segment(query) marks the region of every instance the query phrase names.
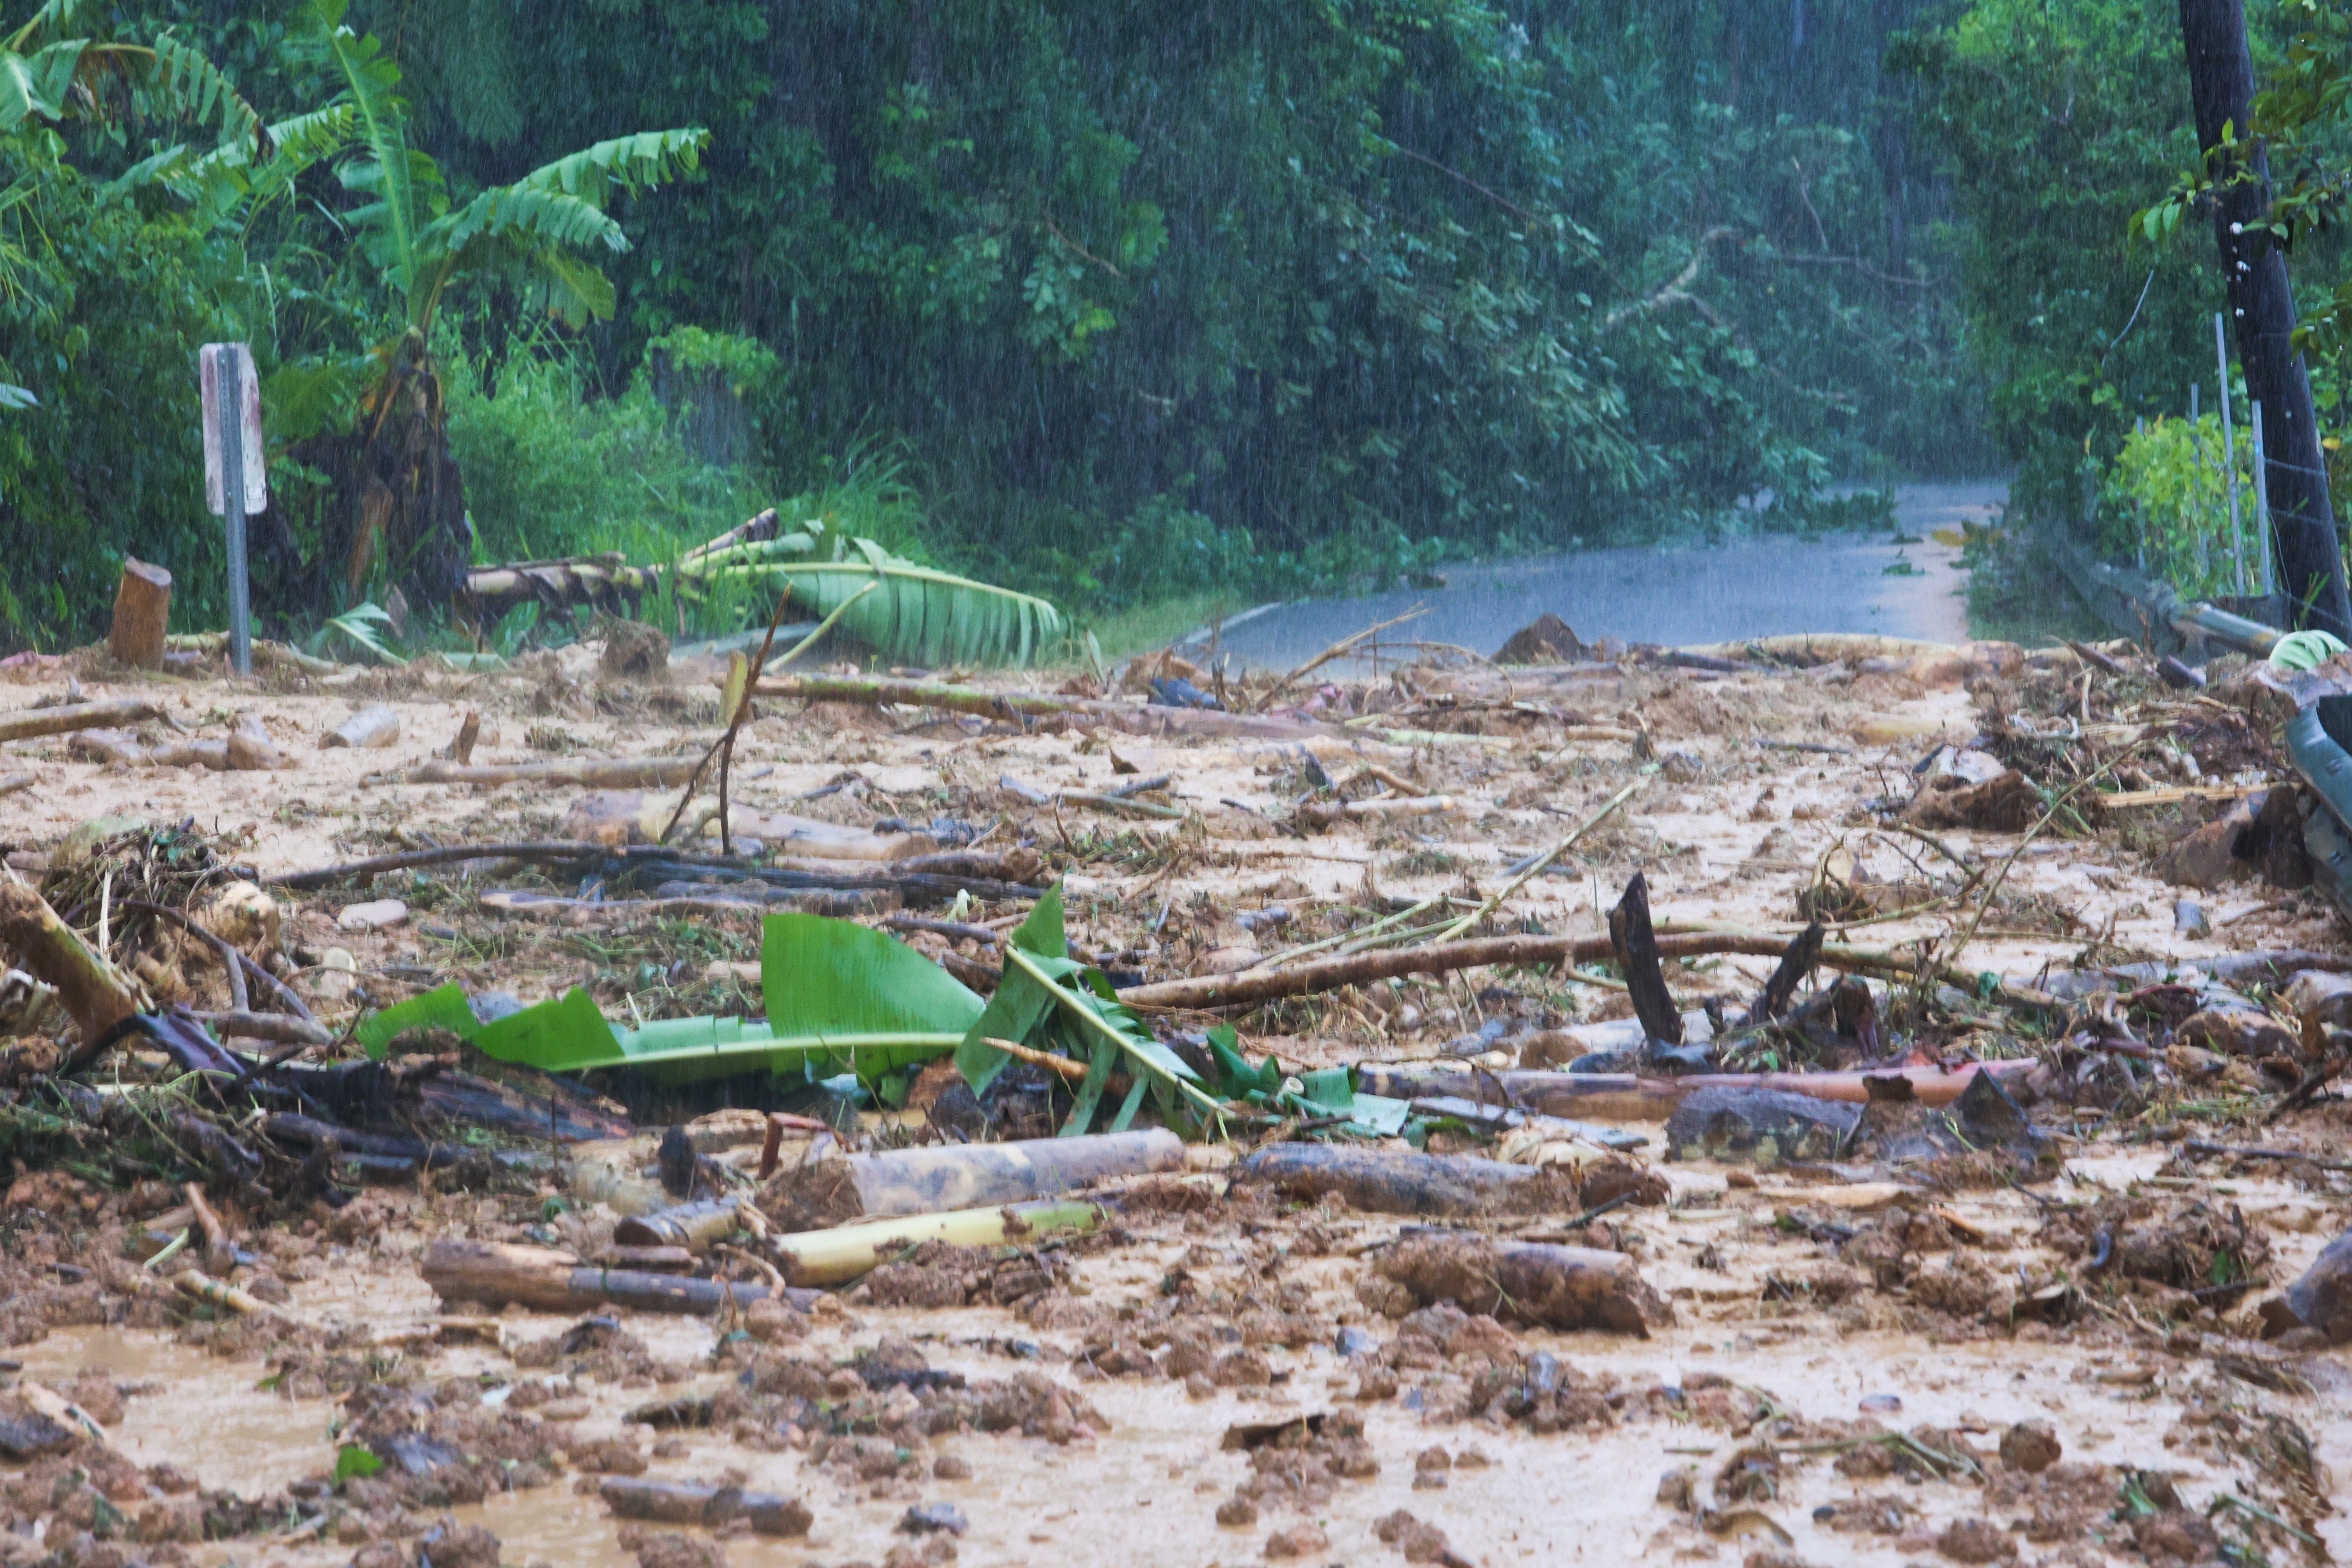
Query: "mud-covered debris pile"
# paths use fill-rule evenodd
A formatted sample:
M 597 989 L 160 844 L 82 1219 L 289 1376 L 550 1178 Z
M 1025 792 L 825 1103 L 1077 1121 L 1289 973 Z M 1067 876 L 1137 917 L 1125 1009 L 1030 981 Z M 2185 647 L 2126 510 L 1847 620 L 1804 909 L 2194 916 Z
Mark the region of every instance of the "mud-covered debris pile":
M 2337 1075 L 2352 1055 L 2352 973 L 2334 902 L 2337 816 L 2307 760 L 2339 673 L 2212 661 L 2196 684 L 2120 645 L 2042 651 L 1819 637 L 1680 651 L 1586 643 L 1553 622 L 1496 665 L 1424 647 L 1383 651 L 1377 679 L 1151 658 L 1045 677 L 835 668 L 749 681 L 627 631 L 496 668 L 268 662 L 257 683 L 131 675 L 93 651 L 17 671 L 0 748 L 41 781 L 10 826 L 0 892 L 0 1560 L 79 1568 L 283 1553 L 288 1563 L 712 1565 L 780 1539 L 825 1563 L 1098 1556 L 1107 1510 L 1135 1560 L 1506 1562 L 1532 1540 L 1761 1563 L 2312 1560 L 2348 1544 L 2323 1458 L 2346 1440 L 2335 1348 L 2352 1338 L 2352 1165 Z

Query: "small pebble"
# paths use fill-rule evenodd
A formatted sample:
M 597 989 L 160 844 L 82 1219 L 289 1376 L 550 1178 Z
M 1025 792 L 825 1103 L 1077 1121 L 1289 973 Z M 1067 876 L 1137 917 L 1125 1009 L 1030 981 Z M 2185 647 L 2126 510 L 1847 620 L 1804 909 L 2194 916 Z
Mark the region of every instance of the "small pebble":
M 1898 1412 L 1904 1407 L 1900 1396 L 1888 1393 L 1874 1393 L 1862 1397 L 1858 1405 L 1860 1411 L 1866 1414 L 1891 1414 Z
M 2035 1419 L 2016 1423 L 2003 1434 L 2000 1446 L 2000 1458 L 2005 1466 L 2031 1473 L 2037 1473 L 2048 1468 L 2063 1457 L 2063 1446 L 2052 1424 L 2045 1420 Z
M 968 1529 L 968 1521 L 960 1508 L 949 1503 L 931 1503 L 910 1507 L 901 1520 L 898 1528 L 901 1531 L 911 1534 L 926 1534 L 942 1531 L 961 1536 Z
M 337 919 L 338 929 L 352 931 L 373 931 L 394 928 L 405 923 L 409 915 L 407 906 L 399 900 L 386 899 L 349 905 L 341 911 Z

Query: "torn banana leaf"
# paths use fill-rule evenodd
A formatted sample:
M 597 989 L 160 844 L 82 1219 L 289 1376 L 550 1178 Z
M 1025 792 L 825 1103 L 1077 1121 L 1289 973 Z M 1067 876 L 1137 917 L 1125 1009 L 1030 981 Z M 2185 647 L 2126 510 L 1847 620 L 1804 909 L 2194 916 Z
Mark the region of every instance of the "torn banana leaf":
M 1315 1069 L 1290 1079 L 1272 1052 L 1254 1068 L 1241 1051 L 1236 1032 L 1229 1023 L 1208 1030 L 1209 1047 L 1220 1068 L 1219 1090 L 1225 1098 L 1264 1106 L 1276 1113 L 1299 1115 L 1315 1121 L 1339 1115 L 1349 1119 L 1327 1130 L 1376 1137 L 1398 1136 L 1411 1113 L 1408 1100 L 1357 1093 L 1349 1068 Z
M 769 916 L 763 923 L 762 989 L 769 1011 L 766 1020 L 702 1016 L 653 1021 L 633 1030 L 613 1026 L 583 989 L 484 1025 L 478 1023 L 460 988 L 446 985 L 373 1016 L 356 1032 L 371 1056 L 381 1057 L 398 1033 L 424 1026 L 446 1027 L 495 1058 L 559 1072 L 631 1067 L 672 1084 L 762 1070 L 814 1079 L 852 1072 L 866 1082 L 954 1050 L 984 1010 L 982 999 L 922 955 L 886 934 L 850 921 L 797 913 Z
M 975 1093 L 983 1092 L 1008 1062 L 1008 1054 L 986 1042 L 1003 1038 L 1091 1064 L 1062 1136 L 1086 1132 L 1114 1068 L 1124 1060 L 1133 1088 L 1110 1126 L 1124 1131 L 1148 1089 L 1160 1094 L 1165 1113 L 1181 1096 L 1202 1118 L 1218 1115 L 1219 1103 L 1202 1088 L 1194 1070 L 1155 1038 L 1138 1016 L 1118 1001 L 1106 976 L 1068 957 L 1059 884 L 1047 891 L 1004 946 L 1003 979 L 982 1016 L 971 1027 L 956 1052 L 956 1063 Z

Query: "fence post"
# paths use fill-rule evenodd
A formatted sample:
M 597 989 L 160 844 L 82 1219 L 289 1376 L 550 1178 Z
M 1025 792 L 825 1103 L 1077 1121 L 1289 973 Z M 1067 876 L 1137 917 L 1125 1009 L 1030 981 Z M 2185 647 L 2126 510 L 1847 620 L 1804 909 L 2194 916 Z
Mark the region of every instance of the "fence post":
M 208 500 L 225 520 L 232 667 L 240 677 L 251 675 L 249 595 L 246 517 L 267 503 L 261 471 L 257 398 L 249 351 L 243 343 L 205 344 L 200 352 L 200 378 L 205 391 Z

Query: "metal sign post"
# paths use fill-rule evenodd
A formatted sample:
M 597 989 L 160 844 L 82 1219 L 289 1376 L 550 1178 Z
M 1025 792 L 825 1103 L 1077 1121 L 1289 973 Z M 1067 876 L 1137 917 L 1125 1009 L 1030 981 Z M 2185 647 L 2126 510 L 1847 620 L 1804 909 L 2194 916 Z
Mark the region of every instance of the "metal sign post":
M 226 522 L 231 653 L 235 670 L 240 677 L 251 675 L 250 626 L 246 517 L 267 509 L 266 466 L 261 437 L 257 383 L 247 344 L 205 344 L 200 353 L 208 504 Z

